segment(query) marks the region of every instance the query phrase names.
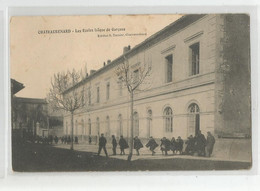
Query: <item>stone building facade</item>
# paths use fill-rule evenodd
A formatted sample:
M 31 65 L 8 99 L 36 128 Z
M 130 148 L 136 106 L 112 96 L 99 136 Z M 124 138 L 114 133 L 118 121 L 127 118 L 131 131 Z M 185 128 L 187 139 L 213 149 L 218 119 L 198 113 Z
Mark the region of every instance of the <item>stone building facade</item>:
M 129 137 L 130 131 L 130 97 L 126 87 L 120 81 L 115 73 L 115 68 L 127 59 L 134 74 L 138 76 L 139 69 L 144 65 L 150 65 L 151 72 L 142 86 L 134 95 L 134 134 L 142 138 L 152 136 L 156 138 L 168 137 L 168 138 L 180 136 L 185 139 L 190 135 L 195 135 L 199 129 L 204 134 L 209 131 L 219 138 L 223 137 L 250 137 L 251 133 L 250 94 L 250 45 L 249 16 L 241 14 L 227 15 L 211 14 L 209 15 L 186 15 L 166 27 L 131 49 L 130 47 L 124 48 L 123 54 L 114 60 L 109 62 L 97 71 L 91 71 L 90 75 L 73 87 L 64 92 L 66 96 L 73 89 L 84 91 L 86 106 L 75 112 L 74 121 L 74 134 L 86 140 L 90 137 L 96 139 L 102 132 L 109 138 L 111 135 Z M 64 115 L 64 135 L 70 135 L 71 131 L 70 117 L 69 113 Z

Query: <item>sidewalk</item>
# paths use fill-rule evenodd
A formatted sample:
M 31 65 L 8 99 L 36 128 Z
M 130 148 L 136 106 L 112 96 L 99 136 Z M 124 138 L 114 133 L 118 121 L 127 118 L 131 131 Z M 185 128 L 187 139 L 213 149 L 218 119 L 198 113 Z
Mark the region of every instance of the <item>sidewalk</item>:
M 151 155 L 151 151 L 147 148 L 145 147 L 141 149 L 140 150 L 140 154 L 141 155 L 137 156 L 135 150 L 133 152 L 132 161 L 137 160 L 144 160 L 169 159 L 178 158 L 183 159 L 202 160 L 211 161 L 215 161 L 244 162 L 252 162 L 248 159 L 243 158 L 245 157 L 241 157 L 235 158 L 229 155 L 225 154 L 216 154 L 209 158 L 207 157 L 202 157 L 194 156 L 173 154 L 170 150 L 167 156 L 163 155 L 162 154 L 159 147 L 157 147 L 155 151 L 157 153 L 153 156 Z M 96 155 L 98 150 L 98 145 L 91 145 L 84 143 L 80 143 L 82 144 L 74 144 L 74 150 L 80 151 L 91 152 Z M 112 149 L 111 145 L 108 144 L 106 148 L 109 156 L 111 158 L 119 159 L 123 160 L 127 160 L 128 152 L 129 154 L 129 149 L 125 149 L 125 155 L 120 155 L 120 151 L 118 146 L 117 149 L 117 155 L 115 156 L 112 155 Z M 59 144 L 55 145 L 56 144 L 52 145 L 59 148 L 68 149 L 70 149 L 70 145 L 64 144 Z M 104 152 L 102 149 L 100 156 L 105 156 Z

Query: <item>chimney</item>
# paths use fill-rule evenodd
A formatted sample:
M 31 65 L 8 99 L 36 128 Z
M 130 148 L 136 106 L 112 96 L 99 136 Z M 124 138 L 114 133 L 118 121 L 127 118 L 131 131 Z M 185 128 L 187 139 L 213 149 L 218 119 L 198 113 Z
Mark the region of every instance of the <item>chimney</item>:
M 111 62 L 111 60 L 107 60 L 107 64 L 110 64 Z
M 128 47 L 126 45 L 123 49 L 123 54 L 126 54 L 124 53 L 128 52 Z
M 90 70 L 90 75 L 91 75 L 97 71 L 95 70 Z
M 106 66 L 106 62 L 103 62 L 103 66 Z

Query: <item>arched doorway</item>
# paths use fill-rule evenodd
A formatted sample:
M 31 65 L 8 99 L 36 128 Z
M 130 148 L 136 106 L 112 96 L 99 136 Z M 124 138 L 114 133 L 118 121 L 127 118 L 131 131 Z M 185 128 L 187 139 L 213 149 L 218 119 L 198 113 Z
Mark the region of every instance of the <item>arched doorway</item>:
M 147 112 L 147 138 L 149 138 L 151 136 L 152 132 L 152 111 L 150 108 Z
M 134 136 L 139 136 L 139 117 L 137 112 L 134 112 L 133 119 L 134 134 Z
M 191 135 L 197 135 L 197 134 L 200 129 L 200 110 L 197 104 L 193 103 L 189 105 L 188 110 L 188 136 Z

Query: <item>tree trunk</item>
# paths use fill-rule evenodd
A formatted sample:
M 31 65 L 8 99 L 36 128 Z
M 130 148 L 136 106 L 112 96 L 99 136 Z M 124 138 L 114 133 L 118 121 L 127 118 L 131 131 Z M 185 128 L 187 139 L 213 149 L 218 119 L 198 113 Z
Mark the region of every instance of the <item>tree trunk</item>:
M 131 109 L 130 120 L 131 120 L 130 123 L 130 146 L 129 150 L 128 161 L 131 161 L 132 156 L 133 152 L 133 136 L 134 132 L 133 134 L 134 129 L 133 124 L 133 92 L 131 92 L 130 95 L 131 106 L 130 111 Z
M 74 137 L 73 132 L 74 128 L 73 125 L 73 116 L 74 118 L 73 114 L 74 115 L 72 111 L 71 113 L 71 148 L 69 149 L 73 150 L 73 143 L 74 139 L 73 135 Z

